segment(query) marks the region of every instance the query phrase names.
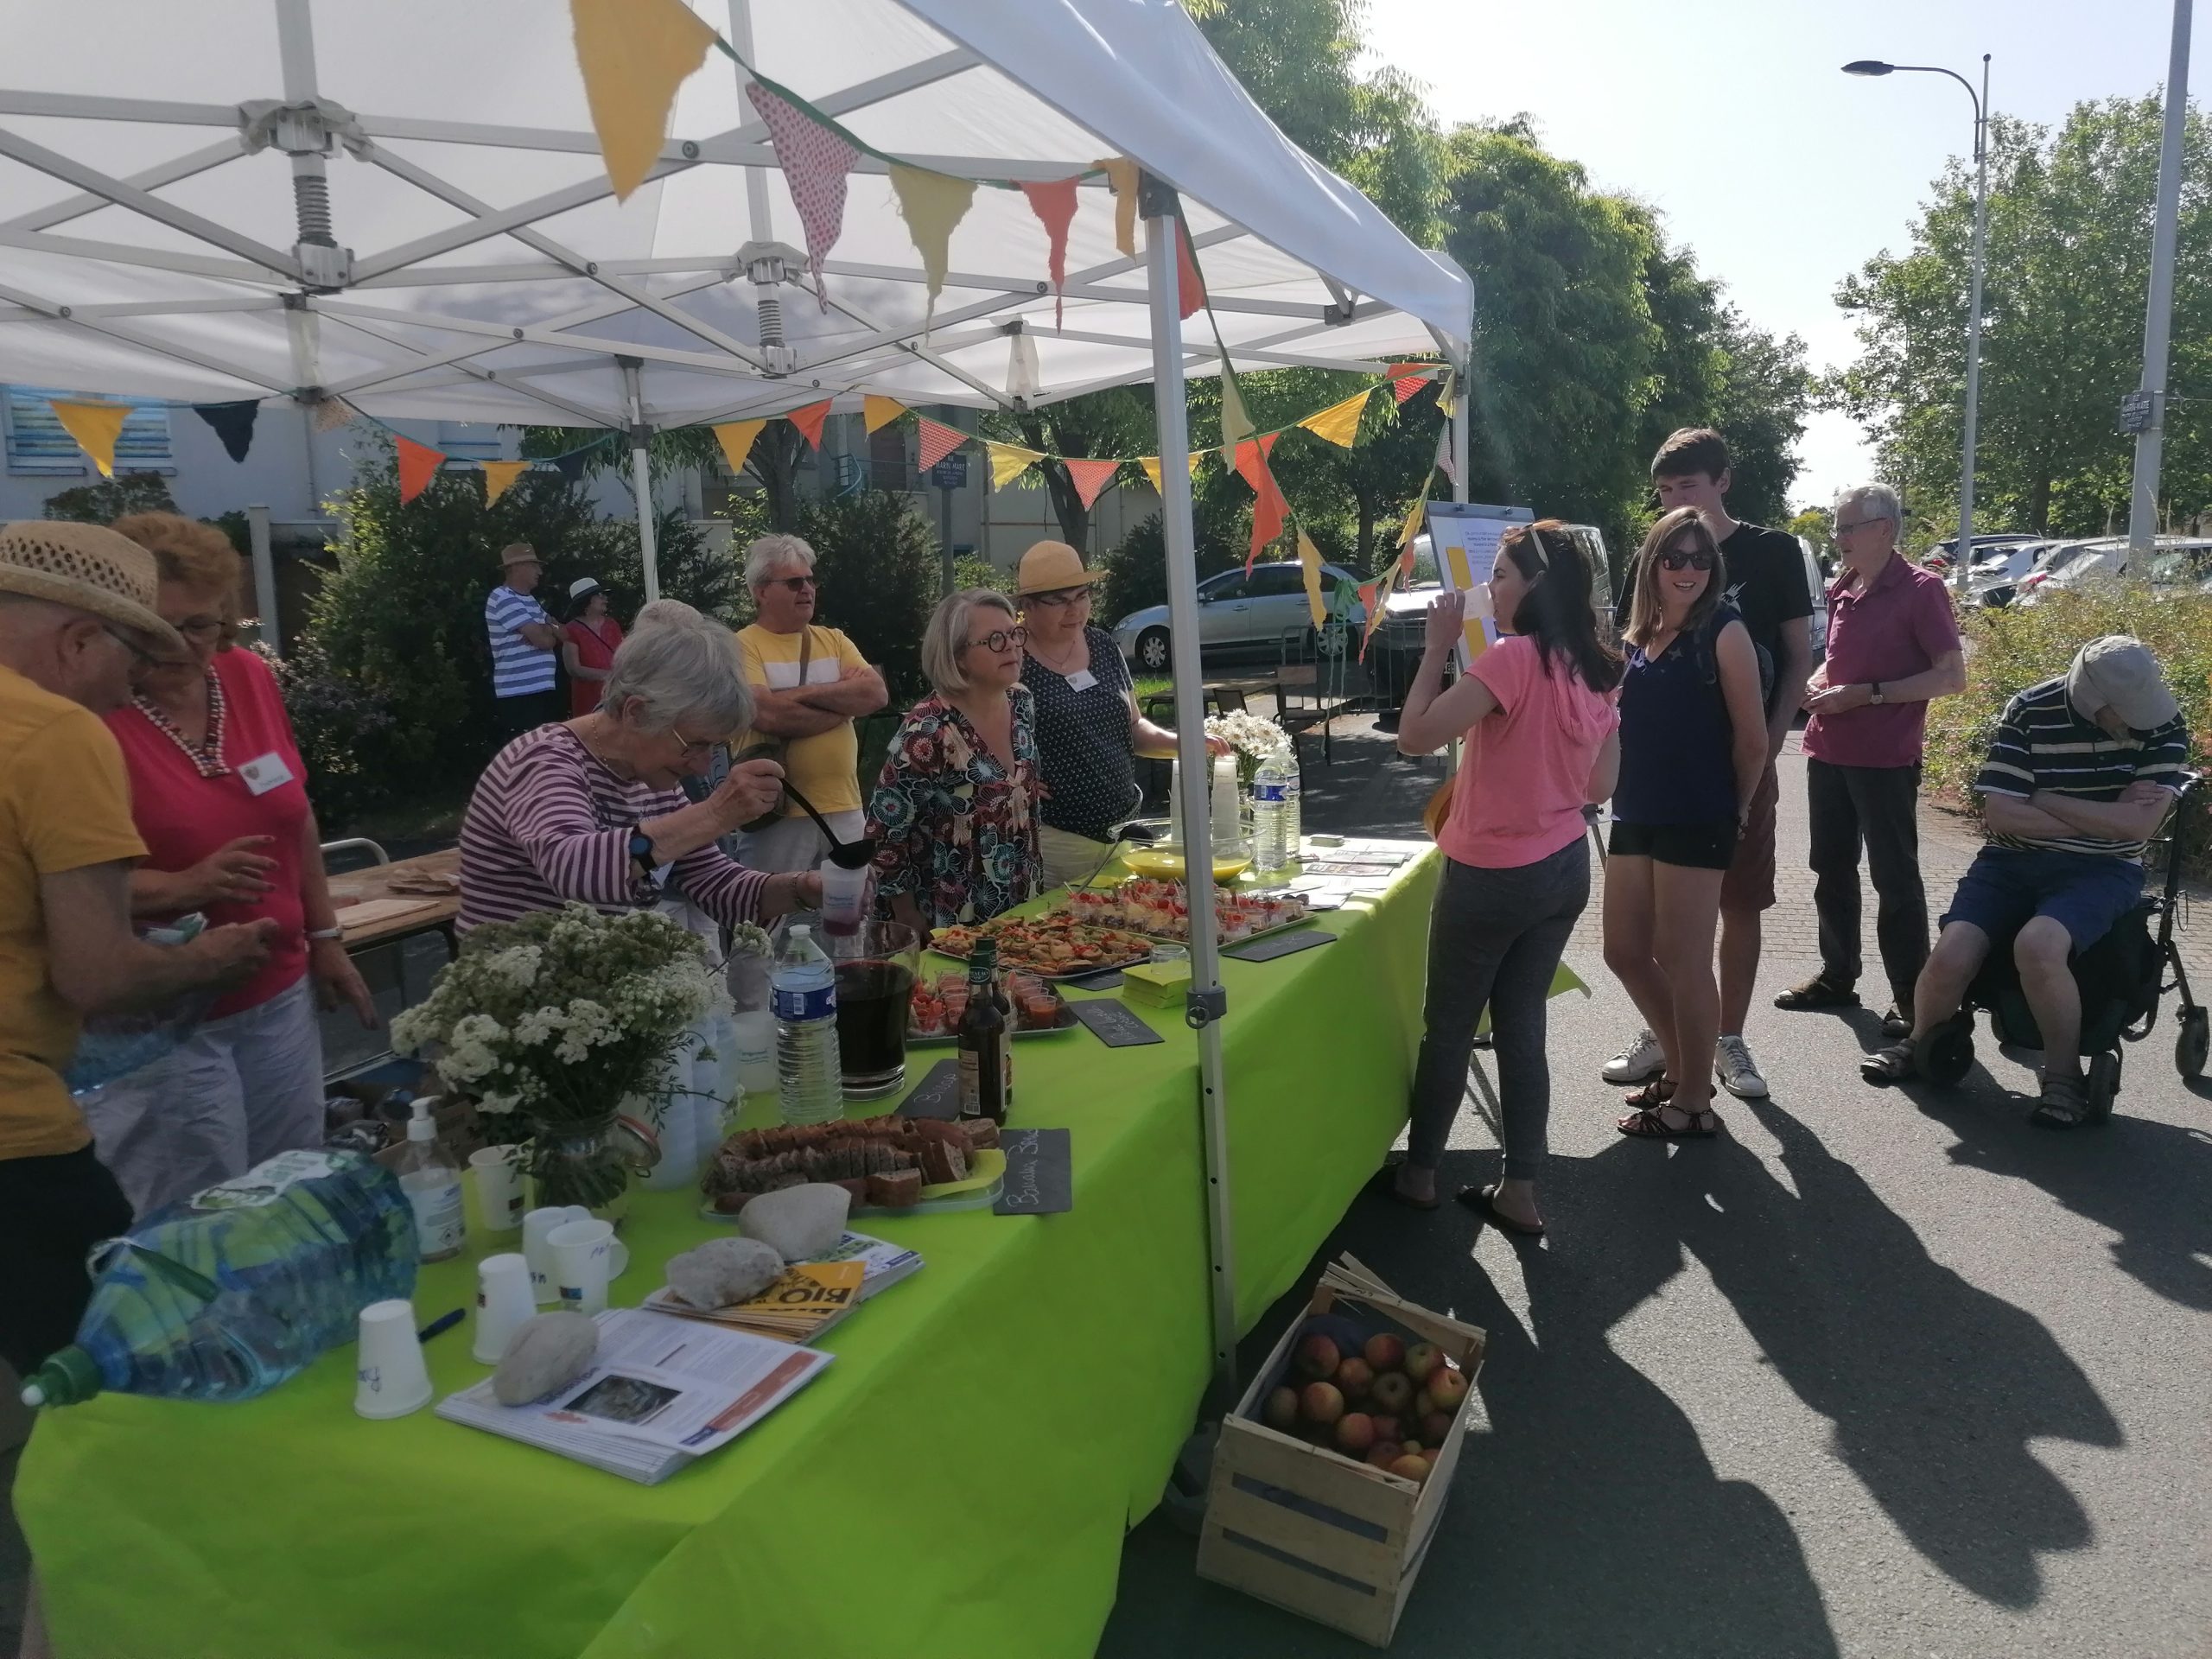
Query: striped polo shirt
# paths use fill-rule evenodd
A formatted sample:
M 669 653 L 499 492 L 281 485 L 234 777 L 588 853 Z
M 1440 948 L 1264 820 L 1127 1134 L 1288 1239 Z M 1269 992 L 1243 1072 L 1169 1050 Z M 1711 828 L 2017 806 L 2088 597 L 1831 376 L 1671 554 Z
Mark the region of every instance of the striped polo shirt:
M 664 894 L 661 886 L 639 871 L 627 847 L 632 827 L 684 808 L 684 795 L 618 778 L 564 725 L 551 723 L 516 738 L 493 760 L 473 792 L 461 830 L 461 931 L 578 900 L 609 914 L 654 906 Z M 756 921 L 767 875 L 741 868 L 711 843 L 672 862 L 671 884 L 719 922 Z
M 518 630 L 532 623 L 550 625 L 550 618 L 536 599 L 501 583 L 487 597 L 485 613 L 493 668 L 495 697 L 505 698 L 553 690 L 556 682 L 555 652 L 529 645 Z
M 2187 732 L 2178 718 L 2150 732 L 2132 734 L 2126 741 L 2115 740 L 2074 710 L 2063 674 L 2018 692 L 2009 702 L 1974 787 L 1978 793 L 2026 798 L 2041 790 L 2094 803 L 2111 804 L 2133 783 L 2148 780 L 2178 791 L 2186 758 Z M 2054 850 L 2141 860 L 2146 843 L 2086 836 L 2027 837 L 1992 833 L 1991 844 L 2018 850 Z

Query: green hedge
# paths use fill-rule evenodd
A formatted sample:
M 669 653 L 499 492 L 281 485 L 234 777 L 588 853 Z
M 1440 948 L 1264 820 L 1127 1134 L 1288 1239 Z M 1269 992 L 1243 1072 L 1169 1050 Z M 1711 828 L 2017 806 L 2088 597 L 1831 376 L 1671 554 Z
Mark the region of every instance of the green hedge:
M 2145 589 L 2057 594 L 2033 606 L 1976 610 L 1966 620 L 1968 686 L 1965 693 L 1932 705 L 1926 744 L 1927 781 L 1931 792 L 1961 808 L 1969 804 L 1968 791 L 2008 699 L 2021 689 L 2064 671 L 2083 642 L 2105 634 L 2129 634 L 2142 641 L 2158 658 L 2189 728 L 2193 766 L 2212 771 L 2212 595 L 2154 595 Z M 2200 799 L 2190 835 L 2193 867 L 2212 869 L 2212 817 Z

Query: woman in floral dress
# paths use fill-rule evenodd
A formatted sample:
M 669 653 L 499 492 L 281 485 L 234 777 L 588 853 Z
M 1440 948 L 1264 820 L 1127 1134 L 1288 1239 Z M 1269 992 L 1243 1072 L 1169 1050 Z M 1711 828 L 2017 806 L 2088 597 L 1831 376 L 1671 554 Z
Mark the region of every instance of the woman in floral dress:
M 893 739 L 869 806 L 868 834 L 877 840 L 877 902 L 893 918 L 925 935 L 931 928 L 985 921 L 1033 898 L 1043 884 L 1037 815 L 1037 753 L 1033 696 L 1021 683 L 1025 637 L 1009 599 L 989 589 L 972 588 L 949 595 L 935 610 L 925 637 L 921 662 L 937 691 L 906 713 Z

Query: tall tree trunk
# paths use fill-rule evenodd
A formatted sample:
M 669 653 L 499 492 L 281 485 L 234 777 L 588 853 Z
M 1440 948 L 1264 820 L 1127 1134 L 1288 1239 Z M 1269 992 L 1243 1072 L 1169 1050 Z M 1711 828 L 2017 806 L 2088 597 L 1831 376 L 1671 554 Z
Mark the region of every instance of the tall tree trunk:
M 760 483 L 766 499 L 772 529 L 779 531 L 792 531 L 798 522 L 798 498 L 796 480 L 798 446 L 805 442 L 804 436 L 785 422 L 771 422 L 756 441 L 746 464 Z
M 1065 542 L 1087 556 L 1091 511 L 1083 505 L 1074 483 L 1065 467 L 1048 461 L 1040 466 Z

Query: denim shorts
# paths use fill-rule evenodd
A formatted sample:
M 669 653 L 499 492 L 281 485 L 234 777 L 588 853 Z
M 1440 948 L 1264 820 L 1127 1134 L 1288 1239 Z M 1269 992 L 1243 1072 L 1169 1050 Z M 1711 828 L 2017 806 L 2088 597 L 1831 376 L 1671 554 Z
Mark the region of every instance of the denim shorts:
M 2064 926 L 2077 954 L 2096 943 L 2139 901 L 2143 890 L 2144 866 L 2131 859 L 2049 849 L 2028 850 L 1985 846 L 1961 879 L 1942 924 L 1959 921 L 1973 925 L 1998 944 L 2011 940 L 2033 917 L 2049 916 Z

